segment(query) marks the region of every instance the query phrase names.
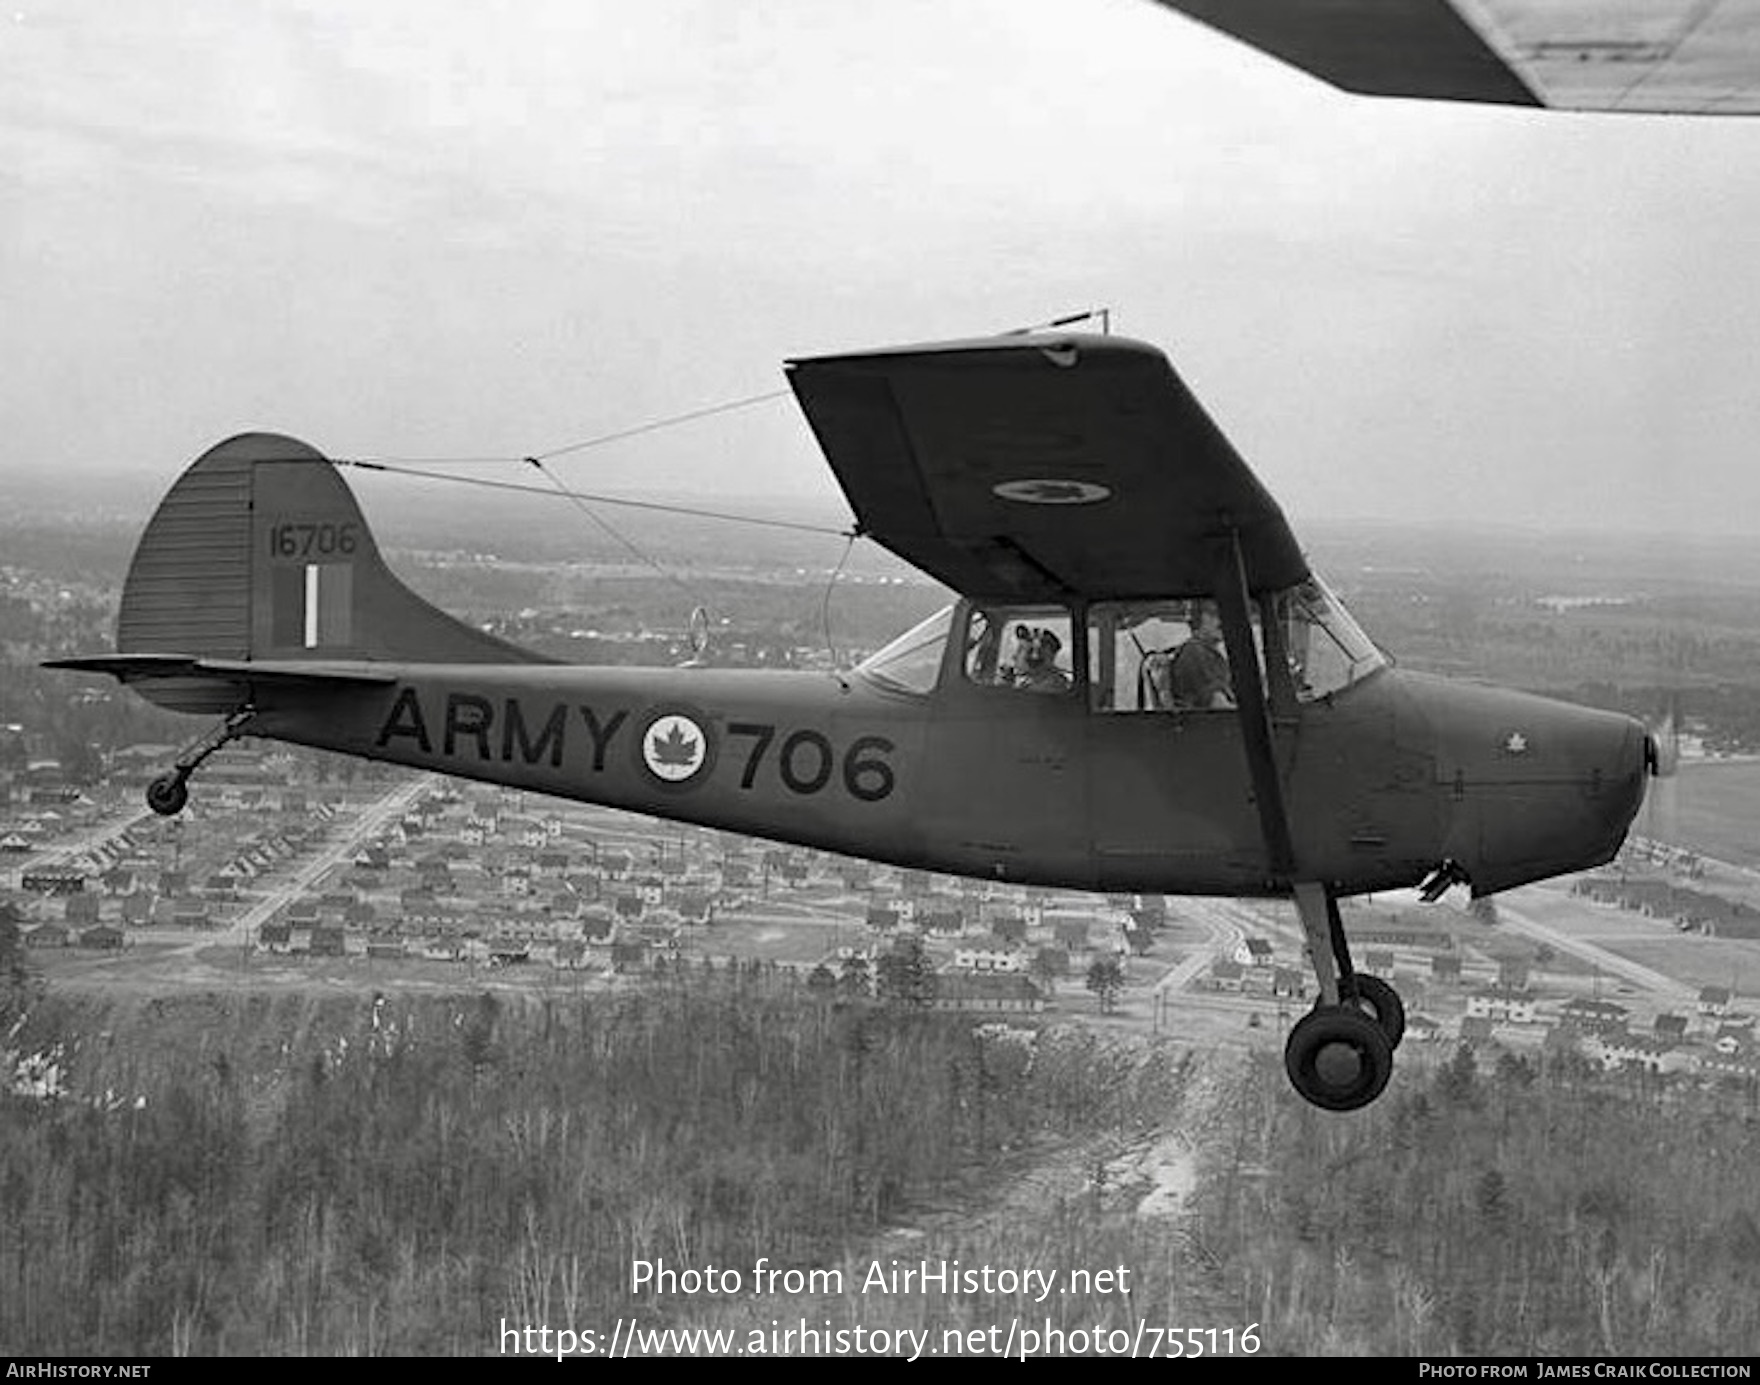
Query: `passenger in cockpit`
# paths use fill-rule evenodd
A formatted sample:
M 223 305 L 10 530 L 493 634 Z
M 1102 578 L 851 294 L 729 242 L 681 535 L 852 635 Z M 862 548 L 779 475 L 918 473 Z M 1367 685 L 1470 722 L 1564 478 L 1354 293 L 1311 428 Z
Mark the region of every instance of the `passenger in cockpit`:
M 1029 632 L 1031 638 L 1022 652 L 1017 657 L 1016 686 L 1030 691 L 1056 693 L 1067 692 L 1071 685 L 1069 675 L 1057 666 L 1056 661 L 1062 645 L 1058 636 L 1048 628 Z M 1027 627 L 1017 627 L 1017 633 Z
M 1005 686 L 1020 686 L 1028 671 L 1033 655 L 1033 651 L 1041 632 L 1024 623 L 1018 623 L 1013 627 L 1014 646 L 1010 659 L 998 669 L 997 684 Z

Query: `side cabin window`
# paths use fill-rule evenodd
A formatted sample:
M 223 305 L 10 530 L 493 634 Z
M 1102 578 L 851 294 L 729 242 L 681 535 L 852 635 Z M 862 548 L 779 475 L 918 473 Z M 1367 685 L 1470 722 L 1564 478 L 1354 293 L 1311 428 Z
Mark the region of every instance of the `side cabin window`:
M 1094 603 L 1089 610 L 1090 690 L 1094 710 L 1116 712 L 1226 710 L 1235 706 L 1233 680 L 1223 636 L 1220 610 L 1214 599 L 1202 597 L 1158 601 Z
M 1089 685 L 1092 708 L 1100 712 L 1219 711 L 1236 707 L 1235 671 L 1231 666 L 1217 601 L 1200 596 L 1166 600 L 1094 603 L 1088 610 Z M 1270 680 L 1298 703 L 1314 701 L 1345 690 L 1387 661 L 1320 580 L 1313 577 L 1299 585 L 1259 597 L 1249 606 L 1253 647 L 1261 667 L 1265 661 L 1265 619 L 1273 621 L 1273 648 L 1280 650 L 1288 671 L 1287 682 L 1273 670 Z
M 1046 605 L 973 606 L 967 626 L 963 665 L 964 676 L 971 684 L 1034 694 L 1065 695 L 1074 688 L 1072 622 L 1068 608 Z
M 1075 627 L 1070 607 L 1051 604 L 1000 604 L 947 607 L 900 636 L 857 666 L 856 672 L 885 690 L 925 697 L 935 690 L 943 669 L 970 685 L 1022 693 L 1068 695 L 1080 684 L 1075 635 L 1085 634 L 1089 706 L 1104 713 L 1220 711 L 1235 707 L 1235 686 L 1217 603 L 1207 596 L 1140 601 L 1096 602 L 1086 608 L 1086 631 Z M 1266 658 L 1265 620 L 1271 621 L 1271 648 L 1280 652 L 1288 674 L 1270 670 L 1273 697 L 1308 703 L 1344 691 L 1388 662 L 1317 576 L 1292 588 L 1260 596 L 1251 605 L 1252 644 L 1261 666 Z

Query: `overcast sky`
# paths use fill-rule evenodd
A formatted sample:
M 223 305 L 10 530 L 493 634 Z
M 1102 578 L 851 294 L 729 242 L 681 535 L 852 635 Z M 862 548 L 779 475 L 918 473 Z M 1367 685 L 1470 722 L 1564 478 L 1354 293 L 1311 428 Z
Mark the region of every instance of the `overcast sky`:
M 781 386 L 786 356 L 991 332 L 1104 303 L 1118 329 L 1165 349 L 1294 520 L 1345 518 L 1760 531 L 1760 122 L 1512 112 L 1349 98 L 1139 0 L 663 0 L 650 4 L 531 0 L 507 7 L 428 0 L 13 0 L 0 42 L 0 493 L 31 469 L 141 470 L 165 481 L 214 440 L 250 427 L 291 432 L 336 455 L 516 455 Z M 815 496 L 835 493 L 805 425 L 789 399 L 577 457 L 563 474 L 587 486 Z

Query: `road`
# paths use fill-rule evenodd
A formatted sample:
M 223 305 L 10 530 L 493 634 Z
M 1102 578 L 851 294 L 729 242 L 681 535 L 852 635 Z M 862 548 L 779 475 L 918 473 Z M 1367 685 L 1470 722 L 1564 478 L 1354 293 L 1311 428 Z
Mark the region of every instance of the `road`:
M 225 944 L 248 945 L 258 928 L 280 908 L 307 891 L 344 860 L 351 859 L 363 843 L 382 832 L 390 822 L 405 815 L 419 796 L 431 785 L 436 776 L 424 775 L 396 785 L 351 818 L 337 824 L 338 835 L 311 857 L 295 864 L 284 878 L 267 877 L 259 882 L 266 893 L 222 928 L 176 929 L 160 926 L 150 930 L 153 945 L 166 944 L 166 955 L 183 954 L 191 956 L 203 949 Z
M 1499 927 L 1583 961 L 1603 977 L 1630 985 L 1662 1010 L 1690 1010 L 1697 1003 L 1699 987 L 1624 956 L 1582 935 L 1588 905 L 1570 896 L 1557 882 L 1517 890 L 1497 896 Z M 1177 1031 L 1176 1013 L 1192 1017 L 1205 1012 L 1244 1014 L 1279 1003 L 1267 996 L 1219 996 L 1196 989 L 1197 981 L 1215 960 L 1229 955 L 1244 936 L 1273 936 L 1299 952 L 1300 939 L 1292 924 L 1286 933 L 1280 921 L 1268 918 L 1240 901 L 1217 899 L 1181 899 L 1175 905 L 1182 919 L 1206 930 L 1210 938 L 1153 983 L 1153 1011 Z M 1465 914 L 1468 905 L 1462 892 L 1453 892 L 1437 906 Z M 1304 979 L 1311 985 L 1304 962 Z
M 123 812 L 120 817 L 108 817 L 73 838 L 23 858 L 15 868 L 14 885 L 21 881 L 25 871 L 71 863 L 153 816 L 144 805 Z
M 1194 949 L 1190 955 L 1164 973 L 1153 988 L 1158 997 L 1189 989 L 1197 977 L 1209 969 L 1216 961 L 1230 956 L 1246 935 L 1241 908 L 1231 901 L 1205 898 L 1186 898 L 1178 901 L 1175 906 L 1181 918 L 1204 929 L 1209 935 L 1206 945 Z
M 435 775 L 422 775 L 396 786 L 349 821 L 340 835 L 309 859 L 299 864 L 285 880 L 278 881 L 258 900 L 223 929 L 203 934 L 201 946 L 248 943 L 262 924 L 270 919 L 275 912 L 307 891 L 344 860 L 351 859 L 364 843 L 384 831 L 389 823 L 406 815 L 419 797 L 437 780 Z
M 1575 956 L 1608 975 L 1627 981 L 1670 1006 L 1696 1004 L 1699 987 L 1680 981 L 1602 947 L 1572 931 L 1543 922 L 1536 915 L 1566 902 L 1553 891 L 1538 887 L 1529 887 L 1497 896 L 1499 926 Z

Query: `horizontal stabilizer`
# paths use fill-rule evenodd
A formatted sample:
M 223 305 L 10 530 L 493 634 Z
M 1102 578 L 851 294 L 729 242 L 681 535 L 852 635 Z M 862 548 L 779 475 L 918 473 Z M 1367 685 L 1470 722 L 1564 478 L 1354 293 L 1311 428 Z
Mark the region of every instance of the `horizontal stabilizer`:
M 153 679 L 182 678 L 207 678 L 234 684 L 262 682 L 290 685 L 348 684 L 367 686 L 390 685 L 397 680 L 390 673 L 357 665 L 304 662 L 205 659 L 179 654 L 132 654 L 77 657 L 44 661 L 42 667 L 105 674 L 127 683 Z
M 126 683 L 141 678 L 188 676 L 200 661 L 191 656 L 176 654 L 118 655 L 85 656 L 41 661 L 44 668 L 106 674 Z

